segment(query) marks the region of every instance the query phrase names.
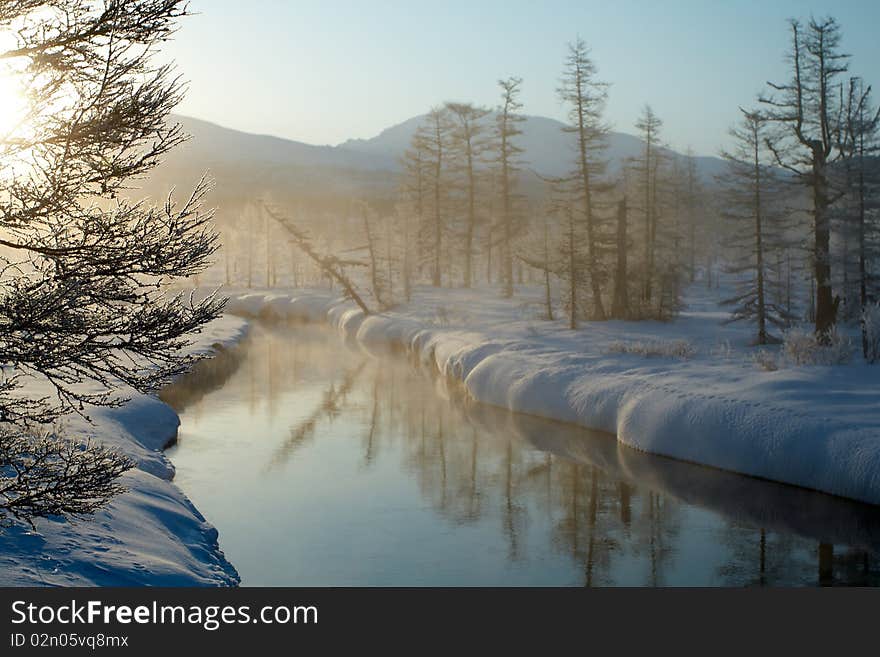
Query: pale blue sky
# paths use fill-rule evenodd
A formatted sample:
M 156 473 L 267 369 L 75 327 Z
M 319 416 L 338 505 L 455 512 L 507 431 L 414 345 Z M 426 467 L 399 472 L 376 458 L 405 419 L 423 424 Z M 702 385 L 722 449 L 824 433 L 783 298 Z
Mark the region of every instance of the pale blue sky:
M 497 101 L 496 79 L 512 75 L 523 77 L 524 112 L 563 119 L 564 113 L 555 93 L 567 42 L 579 35 L 590 45 L 602 78 L 610 83 L 608 118 L 616 130 L 629 133 L 642 105 L 648 101 L 665 122 L 664 137 L 675 148 L 693 147 L 698 154 L 716 154 L 739 105 L 749 105 L 768 78 L 779 82 L 786 76 L 783 58 L 788 40 L 787 18 L 832 13 L 842 24 L 845 50 L 853 55 L 850 71 L 880 85 L 880 0 L 643 0 L 591 1 L 447 0 L 439 3 L 416 0 L 191 0 L 197 15 L 186 20 L 175 42 L 166 48 L 190 83 L 190 93 L 178 111 L 242 130 L 271 134 L 316 144 L 334 144 L 351 137 L 369 137 L 444 100 L 467 100 L 493 106 Z

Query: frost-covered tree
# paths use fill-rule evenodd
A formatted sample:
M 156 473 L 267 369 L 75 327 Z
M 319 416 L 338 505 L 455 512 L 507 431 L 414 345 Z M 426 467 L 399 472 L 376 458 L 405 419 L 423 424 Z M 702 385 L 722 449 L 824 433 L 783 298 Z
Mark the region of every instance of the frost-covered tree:
M 405 151 L 401 161 L 403 170 L 401 177 L 400 188 L 401 205 L 398 213 L 404 228 L 404 283 L 406 300 L 410 300 L 413 275 L 413 242 L 417 241 L 420 247 L 419 262 L 424 262 L 424 242 L 412 238 L 424 226 L 428 191 L 428 177 L 426 169 L 426 157 L 422 141 L 414 137 L 410 147 Z
M 815 286 L 815 330 L 821 340 L 827 340 L 831 327 L 835 324 L 840 298 L 834 296 L 832 288 L 831 229 L 831 209 L 840 192 L 832 187 L 831 163 L 838 158 L 835 154 L 838 136 L 844 128 L 844 114 L 842 106 L 839 79 L 848 69 L 848 56 L 840 51 L 841 35 L 839 25 L 834 18 L 810 19 L 806 26 L 795 20 L 791 21 L 791 45 L 788 57 L 791 67 L 791 78 L 785 83 L 768 83 L 771 91 L 759 99 L 767 109 L 766 115 L 779 126 L 779 132 L 766 140 L 776 162 L 798 178 L 811 193 L 813 275 Z
M 700 230 L 703 224 L 700 219 L 701 215 L 701 210 L 704 206 L 702 185 L 697 169 L 697 162 L 692 150 L 688 147 L 685 159 L 684 168 L 684 181 L 680 212 L 683 212 L 685 220 L 683 228 L 687 236 L 687 244 L 688 258 L 687 267 L 689 274 L 689 278 L 691 282 L 695 281 L 697 256 L 699 248 Z M 711 282 L 709 270 L 707 276 Z
M 858 289 L 858 306 L 861 319 L 863 353 L 867 358 L 869 347 L 868 328 L 866 324 L 867 310 L 876 293 L 877 273 L 870 268 L 880 260 L 880 221 L 877 216 L 880 212 L 880 109 L 873 107 L 870 86 L 866 86 L 861 78 L 851 78 L 846 96 L 844 129 L 840 133 L 840 151 L 843 157 L 845 199 L 843 213 L 845 237 L 853 236 L 855 242 L 856 282 Z M 849 263 L 844 261 L 843 266 L 845 272 Z
M 379 233 L 381 228 L 374 212 L 365 201 L 359 203 L 366 250 L 371 292 L 379 308 L 386 309 L 392 305 L 392 278 L 391 273 L 387 271 L 387 267 L 390 263 L 388 256 L 382 253 L 381 244 Z
M 320 247 L 315 245 L 315 241 L 306 229 L 301 226 L 292 218 L 278 209 L 266 206 L 265 210 L 271 218 L 287 231 L 296 245 L 311 261 L 315 263 L 326 277 L 341 287 L 346 297 L 354 301 L 365 315 L 369 315 L 372 311 L 359 292 L 356 284 L 351 276 L 347 273 L 346 269 L 365 267 L 369 264 L 357 259 L 343 258 Z M 364 213 L 364 222 L 368 221 Z
M 16 0 L 0 3 L 0 28 L 13 42 L 0 53 L 0 64 L 20 82 L 25 103 L 18 125 L 0 138 L 0 358 L 4 372 L 0 396 L 0 515 L 84 514 L 96 509 L 119 490 L 113 480 L 131 464 L 124 457 L 70 435 L 46 434 L 30 428 L 73 411 L 86 415 L 88 405 L 119 405 L 122 390 L 152 391 L 189 367 L 194 359 L 184 354 L 187 337 L 221 312 L 223 303 L 211 297 L 201 302 L 166 294 L 164 283 L 202 272 L 218 245 L 210 224 L 211 213 L 199 210 L 208 185 L 203 181 L 181 206 L 169 200 L 161 207 L 122 198 L 131 181 L 148 173 L 163 155 L 186 139 L 178 126 L 168 122 L 168 114 L 181 98 L 182 87 L 169 65 L 156 64 L 153 54 L 173 33 L 187 6 L 180 0 Z M 54 393 L 34 399 L 21 384 L 23 375 L 36 377 L 49 385 Z
M 576 153 L 574 170 L 567 178 L 576 201 L 576 207 L 572 208 L 579 215 L 578 219 L 583 223 L 586 241 L 585 268 L 591 292 L 590 305 L 590 314 L 594 319 L 605 320 L 606 316 L 602 299 L 602 283 L 605 277 L 601 262 L 600 243 L 600 215 L 595 211 L 596 196 L 600 189 L 600 177 L 605 173 L 606 163 L 604 156 L 609 128 L 603 120 L 608 84 L 598 80 L 596 66 L 584 41 L 579 38 L 569 44 L 558 94 L 559 98 L 569 109 L 569 124 L 563 130 L 574 135 Z
M 425 214 L 425 222 L 421 228 L 421 235 L 431 274 L 431 284 L 438 288 L 442 283 L 444 239 L 448 231 L 447 221 L 448 167 L 449 146 L 451 126 L 448 113 L 445 107 L 434 107 L 428 114 L 425 122 L 417 131 L 413 138 L 413 149 L 421 154 L 426 171 L 430 211 Z
M 585 228 L 575 207 L 576 201 L 563 192 L 555 206 L 555 211 L 561 219 L 560 233 L 558 245 L 559 255 L 558 273 L 566 285 L 566 292 L 564 296 L 563 303 L 569 319 L 569 329 L 577 329 L 579 320 L 583 314 L 584 300 L 583 285 L 585 281 L 583 244 L 585 244 Z
M 635 173 L 634 179 L 640 187 L 638 197 L 641 201 L 641 209 L 643 216 L 643 247 L 644 251 L 642 267 L 643 279 L 641 298 L 644 305 L 648 306 L 652 303 L 655 271 L 658 207 L 658 177 L 661 161 L 659 146 L 662 121 L 654 112 L 650 105 L 645 105 L 640 116 L 635 125 L 643 144 L 643 153 L 633 161 L 632 167 Z
M 516 137 L 522 133 L 520 125 L 525 119 L 519 112 L 523 108 L 519 98 L 522 79 L 513 77 L 498 82 L 501 92 L 501 104 L 497 109 L 495 127 L 493 135 L 493 164 L 496 170 L 498 197 L 499 195 L 501 262 L 503 296 L 510 298 L 513 294 L 513 241 L 519 227 L 517 220 L 517 197 L 515 189 L 520 166 L 519 156 L 523 150 L 516 142 Z
M 727 164 L 727 172 L 719 180 L 722 186 L 724 198 L 723 216 L 730 224 L 728 246 L 731 265 L 728 270 L 737 276 L 738 288 L 735 297 L 725 300 L 725 304 L 734 306 L 730 322 L 743 320 L 755 323 L 757 329 L 755 343 L 762 345 L 778 341 L 770 332 L 771 325 L 781 329 L 787 326 L 792 318 L 785 308 L 772 301 L 777 296 L 771 293 L 771 287 L 776 278 L 774 269 L 778 264 L 770 255 L 781 249 L 784 233 L 780 180 L 770 164 L 772 157 L 764 146 L 768 120 L 758 112 L 743 110 L 741 122 L 729 131 L 734 143 L 733 150 L 722 152 Z
M 628 227 L 628 217 L 627 200 L 625 196 L 617 204 L 615 249 L 616 261 L 613 283 L 613 291 L 611 313 L 611 317 L 617 319 L 628 319 L 630 312 L 629 304 L 628 255 L 629 248 Z
M 467 103 L 448 102 L 445 106 L 450 115 L 453 126 L 450 132 L 450 145 L 452 165 L 452 172 L 461 178 L 465 189 L 465 223 L 462 242 L 464 259 L 463 276 L 463 287 L 470 287 L 473 281 L 473 265 L 476 231 L 478 219 L 477 211 L 478 195 L 478 167 L 488 147 L 485 133 L 487 128 L 482 121 L 490 110 Z
M 551 281 L 553 276 L 558 274 L 559 269 L 557 256 L 551 227 L 550 212 L 543 212 L 541 218 L 530 227 L 530 231 L 520 245 L 517 255 L 520 260 L 530 267 L 541 272 L 543 285 L 545 313 L 544 318 L 551 321 L 554 319 Z

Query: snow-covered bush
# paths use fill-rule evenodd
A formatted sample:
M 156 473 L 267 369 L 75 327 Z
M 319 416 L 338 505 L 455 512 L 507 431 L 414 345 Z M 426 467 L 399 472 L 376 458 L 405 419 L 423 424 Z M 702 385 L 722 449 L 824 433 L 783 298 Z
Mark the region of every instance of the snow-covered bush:
M 0 429 L 0 531 L 18 521 L 34 526 L 34 519 L 64 516 L 77 519 L 88 516 L 105 506 L 116 496 L 125 491 L 125 487 L 119 483 L 119 476 L 136 466 L 133 461 L 118 451 L 89 441 L 77 442 L 52 433 L 39 434 L 5 426 Z
M 787 361 L 794 365 L 815 364 L 815 359 L 814 355 L 820 346 L 814 332 L 795 327 L 791 329 L 784 334 L 783 347 L 784 354 Z
M 723 340 L 716 344 L 710 352 L 712 356 L 719 359 L 728 360 L 732 358 L 734 353 L 733 347 L 729 340 Z
M 862 320 L 862 325 L 866 341 L 866 346 L 865 357 L 868 363 L 874 363 L 880 362 L 880 301 L 867 305 L 863 311 Z
M 519 318 L 526 321 L 537 320 L 544 321 L 548 319 L 545 305 L 539 301 L 526 301 L 517 306 L 517 313 Z
M 775 371 L 779 369 L 779 363 L 776 355 L 768 350 L 764 349 L 760 349 L 752 354 L 752 360 L 757 366 L 766 371 Z
M 607 346 L 607 353 L 618 354 L 622 353 L 640 355 L 646 357 L 664 357 L 682 359 L 688 359 L 696 355 L 696 348 L 687 340 L 644 340 L 632 342 L 614 341 Z
M 794 327 L 785 333 L 783 343 L 783 351 L 785 359 L 790 365 L 837 365 L 849 363 L 854 351 L 851 339 L 842 333 L 834 326 L 828 331 L 825 342 L 819 340 L 815 332 Z
M 434 316 L 429 321 L 434 325 L 440 327 L 448 327 L 454 324 L 467 324 L 470 319 L 470 315 L 466 312 L 457 307 L 451 307 L 444 305 L 438 305 L 434 311 Z

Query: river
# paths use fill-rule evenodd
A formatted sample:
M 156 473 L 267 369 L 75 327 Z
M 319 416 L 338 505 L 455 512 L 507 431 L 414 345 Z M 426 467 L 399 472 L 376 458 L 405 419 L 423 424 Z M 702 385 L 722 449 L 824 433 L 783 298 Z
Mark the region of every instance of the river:
M 480 405 L 465 398 L 460 387 L 392 353 L 377 359 L 345 344 L 333 331 L 317 326 L 256 324 L 246 342 L 197 368 L 161 395 L 181 414 L 180 438 L 168 453 L 177 470 L 176 482 L 219 532 L 221 549 L 240 572 L 244 586 L 599 585 L 880 585 L 880 509 L 813 492 L 639 453 L 619 445 L 613 436 Z

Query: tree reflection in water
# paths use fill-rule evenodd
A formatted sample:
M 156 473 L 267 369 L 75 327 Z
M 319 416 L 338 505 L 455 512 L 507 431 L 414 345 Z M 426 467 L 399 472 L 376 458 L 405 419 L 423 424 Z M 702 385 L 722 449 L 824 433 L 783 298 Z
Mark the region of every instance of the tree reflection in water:
M 419 571 L 418 583 L 444 584 L 444 567 L 465 578 L 473 565 L 473 583 L 506 584 L 505 575 L 532 583 L 664 585 L 679 584 L 765 585 L 850 583 L 879 584 L 880 512 L 873 508 L 824 495 L 635 452 L 619 444 L 612 436 L 472 403 L 459 385 L 425 370 L 397 355 L 369 354 L 345 346 L 327 329 L 260 326 L 242 349 L 227 352 L 162 394 L 183 415 L 182 445 L 172 457 L 182 475 L 182 486 L 220 531 L 222 545 L 234 541 L 236 518 L 215 499 L 222 490 L 200 499 L 198 465 L 229 432 L 224 448 L 238 472 L 254 469 L 253 480 L 242 474 L 240 487 L 274 485 L 291 497 L 260 513 L 277 514 L 262 539 L 249 524 L 249 542 L 278 541 L 286 520 L 301 547 L 310 541 L 293 502 L 308 491 L 322 516 L 314 522 L 356 544 L 363 537 L 352 524 L 332 526 L 339 505 L 378 515 L 359 519 L 368 527 L 381 525 L 389 543 L 362 563 L 327 566 L 350 570 L 371 583 L 410 585 L 412 574 L 395 569 L 394 563 L 425 560 L 445 565 L 434 573 Z M 270 420 L 272 428 L 238 448 L 243 432 Z M 500 563 L 496 576 L 487 582 L 476 568 L 488 558 Z M 416 534 L 426 555 L 394 552 Z M 307 473 L 332 467 L 309 491 L 300 490 Z M 344 502 L 329 493 L 336 481 L 336 489 L 363 486 Z M 414 484 L 418 499 L 401 498 L 398 491 Z M 224 427 L 208 421 L 222 406 Z M 362 580 L 322 580 L 318 571 L 317 583 L 356 583 Z M 375 566 L 384 579 L 375 579 L 363 570 Z M 248 584 L 247 569 L 230 554 Z

